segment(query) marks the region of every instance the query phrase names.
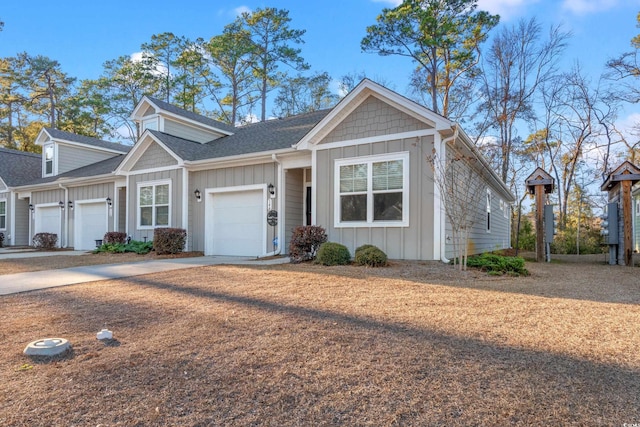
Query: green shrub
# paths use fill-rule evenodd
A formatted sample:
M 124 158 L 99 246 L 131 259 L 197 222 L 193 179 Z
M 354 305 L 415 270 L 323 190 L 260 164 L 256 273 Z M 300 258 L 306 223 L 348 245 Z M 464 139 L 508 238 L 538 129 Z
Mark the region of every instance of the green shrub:
M 186 230 L 178 228 L 156 228 L 154 230 L 153 247 L 157 254 L 161 255 L 166 254 L 175 254 L 183 251 L 186 241 Z
M 523 258 L 519 257 L 515 257 L 503 256 L 490 253 L 485 253 L 478 256 L 469 257 L 467 261 L 467 266 L 478 268 L 493 275 L 499 275 L 506 274 L 518 276 L 519 275 L 527 275 L 529 274 L 525 267 L 525 262 Z
M 123 232 L 108 232 L 104 235 L 103 239 L 103 243 L 114 244 L 125 244 L 127 239 L 127 234 Z
M 0 248 L 3 247 L 5 237 L 3 233 L 0 232 Z
M 327 241 L 327 235 L 325 229 L 319 226 L 298 226 L 293 229 L 293 231 L 289 246 L 289 256 L 292 263 L 296 263 L 315 259 L 318 250 L 321 244 Z
M 51 233 L 36 233 L 33 238 L 33 246 L 40 249 L 52 249 L 56 247 L 57 242 L 58 238 L 57 234 Z
M 370 247 L 364 248 L 360 247 L 356 250 L 355 254 L 354 259 L 355 264 L 363 266 L 376 267 L 381 267 L 387 265 L 387 255 L 381 250 L 375 246 L 371 245 L 366 245 Z
M 354 258 L 355 260 L 355 258 L 358 254 L 360 252 L 370 248 L 378 248 L 374 245 L 370 244 L 365 244 L 360 246 L 355 249 Z
M 144 242 L 131 240 L 128 244 L 116 243 L 105 243 L 92 252 L 95 253 L 134 253 L 142 255 L 149 253 L 153 248 L 153 242 Z
M 341 244 L 332 242 L 326 242 L 321 244 L 317 252 L 316 263 L 327 266 L 340 265 L 345 265 L 349 264 L 351 260 L 351 256 L 347 247 Z

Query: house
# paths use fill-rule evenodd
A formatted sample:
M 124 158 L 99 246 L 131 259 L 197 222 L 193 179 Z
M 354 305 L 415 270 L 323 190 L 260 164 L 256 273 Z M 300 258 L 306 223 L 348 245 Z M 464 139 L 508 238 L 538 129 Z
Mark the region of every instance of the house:
M 130 116 L 137 124 L 142 135 L 130 150 L 126 146 L 44 129 L 35 142 L 43 146 L 42 177 L 16 188 L 19 199 L 35 207 L 30 219 L 31 233 L 41 231 L 58 232 L 62 246 L 91 249 L 107 230 L 123 231 L 136 240 L 152 239 L 155 227 L 179 227 L 187 230 L 187 250 L 202 251 L 207 255 L 264 256 L 286 252 L 293 227 L 301 225 L 323 225 L 330 240 L 342 243 L 352 250 L 365 243 L 377 245 L 393 259 L 440 260 L 454 253 L 433 170 L 425 158 L 435 150 L 440 153 L 461 152 L 478 160 L 465 165 L 485 184 L 486 196 L 477 208 L 477 219 L 470 236 L 472 253 L 510 247 L 510 205 L 515 198 L 474 147 L 470 139 L 457 125 L 408 99 L 369 80 L 365 79 L 334 108 L 240 127 L 230 126 L 150 97 L 144 97 Z

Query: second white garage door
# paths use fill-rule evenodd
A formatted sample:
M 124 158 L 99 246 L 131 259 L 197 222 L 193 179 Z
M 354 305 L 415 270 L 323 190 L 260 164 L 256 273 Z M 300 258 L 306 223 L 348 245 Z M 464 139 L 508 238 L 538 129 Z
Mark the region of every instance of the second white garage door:
M 212 255 L 247 256 L 261 256 L 264 252 L 265 239 L 264 230 L 265 218 L 263 212 L 263 190 L 249 191 L 214 193 L 212 204 L 212 233 L 213 237 L 212 244 Z
M 95 241 L 98 239 L 103 239 L 104 235 L 107 231 L 107 207 L 105 201 L 94 203 L 77 203 L 75 215 L 75 236 L 74 249 L 79 250 L 91 250 L 96 248 Z
M 48 206 L 44 207 L 40 206 L 36 206 L 36 212 L 34 234 L 41 233 L 52 233 L 58 236 L 57 246 L 60 246 L 61 242 L 61 209 L 57 206 Z

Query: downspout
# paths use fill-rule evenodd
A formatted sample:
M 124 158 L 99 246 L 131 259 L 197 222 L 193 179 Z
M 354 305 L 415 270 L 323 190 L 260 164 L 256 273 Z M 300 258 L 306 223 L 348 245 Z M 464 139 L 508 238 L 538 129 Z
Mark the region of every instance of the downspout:
M 64 234 L 64 241 L 65 243 L 64 248 L 68 248 L 69 226 L 69 218 L 68 199 L 68 195 L 69 191 L 68 188 L 59 183 L 59 187 L 65 191 L 64 202 L 64 212 L 65 210 L 64 219 L 64 225 L 65 229 Z
M 450 263 L 450 259 L 446 258 L 446 211 L 444 216 L 441 216 L 440 239 L 441 249 L 440 258 L 443 263 L 448 264 Z M 446 153 L 445 149 L 447 142 L 457 139 L 458 132 L 457 125 L 454 124 L 454 135 L 448 138 L 443 139 L 440 144 L 441 148 L 440 152 L 443 153 L 445 162 L 446 162 Z M 441 204 L 441 210 L 442 208 L 442 197 L 440 194 Z
M 276 250 L 265 254 L 264 257 L 276 256 L 280 254 L 282 246 L 284 242 L 281 238 L 282 222 L 282 201 L 283 197 L 282 184 L 282 164 L 275 153 L 272 153 L 272 160 L 278 164 L 277 189 L 278 194 L 276 198 L 277 198 L 277 210 L 279 214 L 276 236 L 278 243 Z M 270 197 L 269 195 L 266 197 Z

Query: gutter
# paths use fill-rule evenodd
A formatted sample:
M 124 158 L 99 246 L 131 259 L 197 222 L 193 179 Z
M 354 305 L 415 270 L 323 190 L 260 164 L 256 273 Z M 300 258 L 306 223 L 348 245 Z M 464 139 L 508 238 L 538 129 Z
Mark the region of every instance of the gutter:
M 278 212 L 282 213 L 284 193 L 282 189 L 282 163 L 278 158 L 276 153 L 273 153 L 271 157 L 274 162 L 278 164 L 277 189 L 278 193 L 277 202 L 277 208 Z M 281 252 L 284 241 L 281 239 L 282 235 L 282 216 L 280 213 L 280 217 L 278 221 L 277 231 L 276 236 L 278 243 L 276 250 L 265 254 L 264 257 L 267 257 L 279 255 Z M 270 197 L 269 195 L 266 197 Z
M 449 264 L 451 259 L 446 258 L 446 211 L 445 215 L 441 217 L 440 238 L 441 251 L 440 255 L 440 259 L 442 263 Z M 446 162 L 446 147 L 448 142 L 457 139 L 458 135 L 458 127 L 454 125 L 454 133 L 451 137 L 441 140 L 441 152 Z M 442 195 L 440 194 L 441 203 L 442 205 Z

